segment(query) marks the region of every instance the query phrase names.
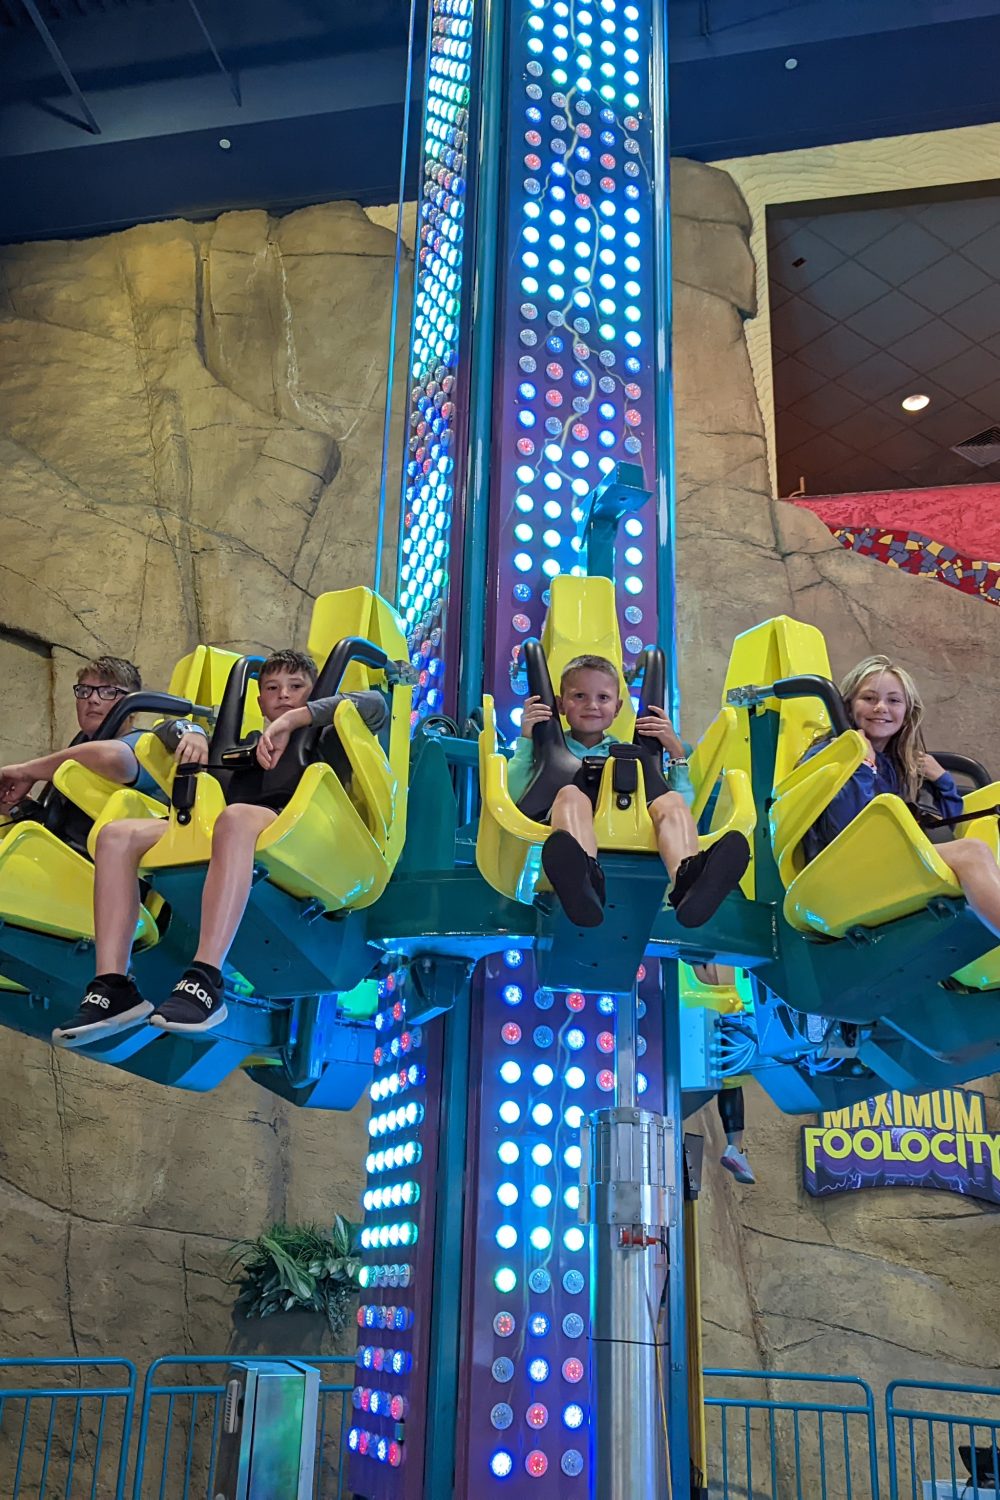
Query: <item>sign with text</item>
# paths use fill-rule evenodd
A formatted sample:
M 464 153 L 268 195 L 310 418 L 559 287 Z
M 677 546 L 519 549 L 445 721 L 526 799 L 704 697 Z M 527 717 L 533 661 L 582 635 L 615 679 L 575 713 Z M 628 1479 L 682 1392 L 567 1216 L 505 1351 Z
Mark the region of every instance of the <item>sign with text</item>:
M 818 1125 L 802 1128 L 803 1180 L 807 1192 L 816 1197 L 867 1188 L 890 1187 L 925 1188 L 954 1192 L 1000 1205 L 1000 1133 L 987 1130 L 984 1095 L 962 1089 L 944 1089 L 914 1097 L 894 1091 L 858 1103 L 844 1110 L 824 1112 Z

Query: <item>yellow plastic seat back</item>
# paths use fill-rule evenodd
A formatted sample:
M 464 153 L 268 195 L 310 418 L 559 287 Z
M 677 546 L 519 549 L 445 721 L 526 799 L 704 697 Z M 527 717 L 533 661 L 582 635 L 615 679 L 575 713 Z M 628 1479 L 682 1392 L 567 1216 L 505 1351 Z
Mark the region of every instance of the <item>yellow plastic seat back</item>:
M 239 653 L 216 647 L 209 647 L 201 644 L 176 664 L 170 679 L 169 692 L 197 704 L 218 709 L 232 668 L 240 658 Z M 244 737 L 254 730 L 261 729 L 263 723 L 259 708 L 257 684 L 254 680 L 248 690 L 241 733 Z M 196 721 L 211 734 L 212 723 L 196 716 Z
M 830 678 L 831 668 L 824 638 L 818 628 L 780 615 L 740 634 L 734 642 L 724 686 L 723 703 L 730 689 L 751 685 L 765 685 L 786 677 L 809 674 Z M 781 700 L 771 698 L 764 701 L 764 709 L 779 712 L 779 728 L 774 777 L 775 786 L 791 772 L 814 741 L 830 731 L 829 717 L 819 700 L 812 698 Z M 746 763 L 743 769 L 749 770 L 749 743 L 747 739 Z M 748 710 L 738 710 L 746 717 Z
M 541 640 L 554 691 L 558 694 L 562 672 L 572 659 L 581 655 L 598 655 L 610 661 L 618 671 L 622 708 L 608 732 L 622 741 L 631 741 L 634 732 L 635 716 L 628 689 L 622 674 L 623 656 L 613 581 L 601 577 L 583 578 L 565 574 L 552 579 L 550 590 L 550 601 Z M 568 727 L 563 719 L 564 730 Z
M 364 586 L 327 592 L 317 597 L 313 607 L 308 640 L 308 650 L 320 667 L 338 641 L 353 636 L 369 639 L 385 651 L 390 661 L 408 661 L 409 655 L 401 618 L 383 598 Z M 385 685 L 385 675 L 359 662 L 351 662 L 345 674 L 339 690 L 350 693 Z

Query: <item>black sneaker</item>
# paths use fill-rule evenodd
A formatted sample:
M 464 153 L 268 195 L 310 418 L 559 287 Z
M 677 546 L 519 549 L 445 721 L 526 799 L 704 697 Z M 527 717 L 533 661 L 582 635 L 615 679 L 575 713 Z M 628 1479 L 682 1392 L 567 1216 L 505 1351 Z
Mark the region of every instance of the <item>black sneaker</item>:
M 54 1045 L 66 1047 L 81 1046 L 117 1030 L 125 1029 L 143 1020 L 153 1009 L 152 1004 L 144 999 L 132 979 L 118 975 L 96 976 L 90 984 L 78 1010 L 73 1018 L 51 1032 Z
M 228 1014 L 222 984 L 216 984 L 200 967 L 192 966 L 180 978 L 167 998 L 156 1009 L 151 1018 L 151 1024 L 171 1032 L 186 1034 L 198 1034 L 210 1030 L 224 1022 Z
M 728 894 L 736 889 L 749 864 L 750 848 L 744 835 L 731 830 L 708 848 L 684 860 L 679 867 L 668 900 L 676 912 L 678 924 L 687 928 L 699 927 L 710 920 Z
M 575 926 L 588 928 L 600 925 L 604 918 L 604 874 L 599 865 L 567 831 L 554 830 L 542 845 L 542 867 L 567 917 Z

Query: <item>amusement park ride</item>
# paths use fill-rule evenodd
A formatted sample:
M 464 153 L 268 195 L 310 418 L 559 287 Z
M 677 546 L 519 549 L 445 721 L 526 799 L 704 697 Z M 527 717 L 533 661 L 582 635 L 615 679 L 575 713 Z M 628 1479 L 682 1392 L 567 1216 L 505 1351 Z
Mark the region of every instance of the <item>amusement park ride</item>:
M 752 843 L 748 874 L 706 928 L 684 930 L 671 910 L 644 800 L 642 759 L 628 753 L 639 701 L 674 705 L 669 224 L 664 0 L 430 0 L 396 607 L 361 586 L 316 600 L 308 648 L 324 663 L 315 693 L 378 686 L 391 698 L 391 730 L 379 745 L 347 701 L 335 719 L 351 776 L 309 765 L 289 806 L 260 840 L 252 899 L 227 969 L 228 1021 L 199 1039 L 139 1025 L 88 1046 L 87 1057 L 172 1087 L 208 1091 L 235 1069 L 301 1107 L 343 1111 L 371 1092 L 357 1370 L 347 1455 L 349 1488 L 366 1500 L 444 1500 L 496 1494 L 630 1500 L 704 1493 L 696 1296 L 698 1143 L 682 1121 L 720 1088 L 752 1073 L 787 1113 L 840 1107 L 888 1087 L 911 1091 L 955 1083 L 1000 1067 L 1000 1023 L 980 992 L 1000 983 L 1000 954 L 902 801 L 880 796 L 814 861 L 803 863 L 802 837 L 863 758 L 862 739 L 848 727 L 819 631 L 786 618 L 767 621 L 735 640 L 719 712 L 690 756 L 702 844 L 736 828 Z M 93 970 L 90 851 L 99 828 L 116 817 L 170 816 L 149 863 L 133 968 L 145 995 L 160 999 L 191 954 L 213 822 L 224 802 L 216 779 L 182 777 L 150 735 L 139 757 L 173 799 L 170 809 L 66 763 L 40 816 L 0 828 L 0 1016 L 6 1026 L 43 1038 L 70 1013 Z M 605 764 L 595 820 L 609 895 L 602 927 L 577 930 L 559 911 L 539 869 L 547 828 L 509 798 L 505 769 L 527 692 L 550 693 L 563 665 L 584 651 L 617 663 L 628 689 L 614 731 L 626 747 Z M 213 762 L 258 724 L 254 659 L 200 647 L 177 666 L 168 692 L 125 699 L 121 712 L 194 713 L 213 731 Z M 688 965 L 715 959 L 739 971 L 740 989 L 700 986 Z M 996 818 L 960 827 L 996 844 Z M 830 744 L 802 766 L 802 752 L 825 730 Z M 997 792 L 981 788 L 966 807 L 993 808 Z M 535 754 L 558 757 L 559 734 Z

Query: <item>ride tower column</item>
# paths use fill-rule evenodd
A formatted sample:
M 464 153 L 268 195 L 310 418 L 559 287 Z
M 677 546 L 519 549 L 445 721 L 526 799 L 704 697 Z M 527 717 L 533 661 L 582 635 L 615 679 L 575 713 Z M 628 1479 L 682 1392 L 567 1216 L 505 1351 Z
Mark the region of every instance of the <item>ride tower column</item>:
M 629 464 L 655 502 L 621 519 L 613 561 L 625 671 L 632 672 L 646 646 L 663 645 L 673 674 L 673 534 L 670 475 L 669 248 L 663 0 L 430 0 L 422 141 L 424 174 L 419 204 L 397 598 L 419 682 L 414 695 L 414 727 L 444 711 L 463 727 L 490 691 L 503 738 L 516 739 L 526 690 L 521 643 L 542 630 L 553 577 L 587 571 L 586 516 L 590 494 Z M 366 1298 L 358 1380 L 349 1484 L 368 1500 L 454 1500 L 602 1495 L 587 1433 L 595 1417 L 587 1336 L 591 1281 L 587 1229 L 580 1216 L 583 1123 L 613 1096 L 619 1071 L 634 1071 L 637 1109 L 660 1113 L 679 1084 L 677 1050 L 667 1064 L 661 964 L 631 960 L 600 990 L 582 990 L 537 969 L 526 925 L 506 927 L 444 1015 L 429 1016 L 419 989 L 420 943 L 411 942 L 380 1054 L 373 1121 L 393 1138 L 392 1156 L 377 1137 L 366 1227 L 377 1250 L 375 1294 Z M 390 1047 L 417 1023 L 427 1052 L 415 1125 L 389 1092 L 404 1071 Z M 418 1153 L 405 1179 L 421 1197 L 404 1222 L 395 1210 L 397 1143 Z M 616 1060 L 615 1017 L 622 995 L 636 1008 L 631 1044 Z M 634 1398 L 662 1409 L 663 1387 L 644 1379 Z M 412 1224 L 404 1256 L 392 1240 L 395 1220 Z

